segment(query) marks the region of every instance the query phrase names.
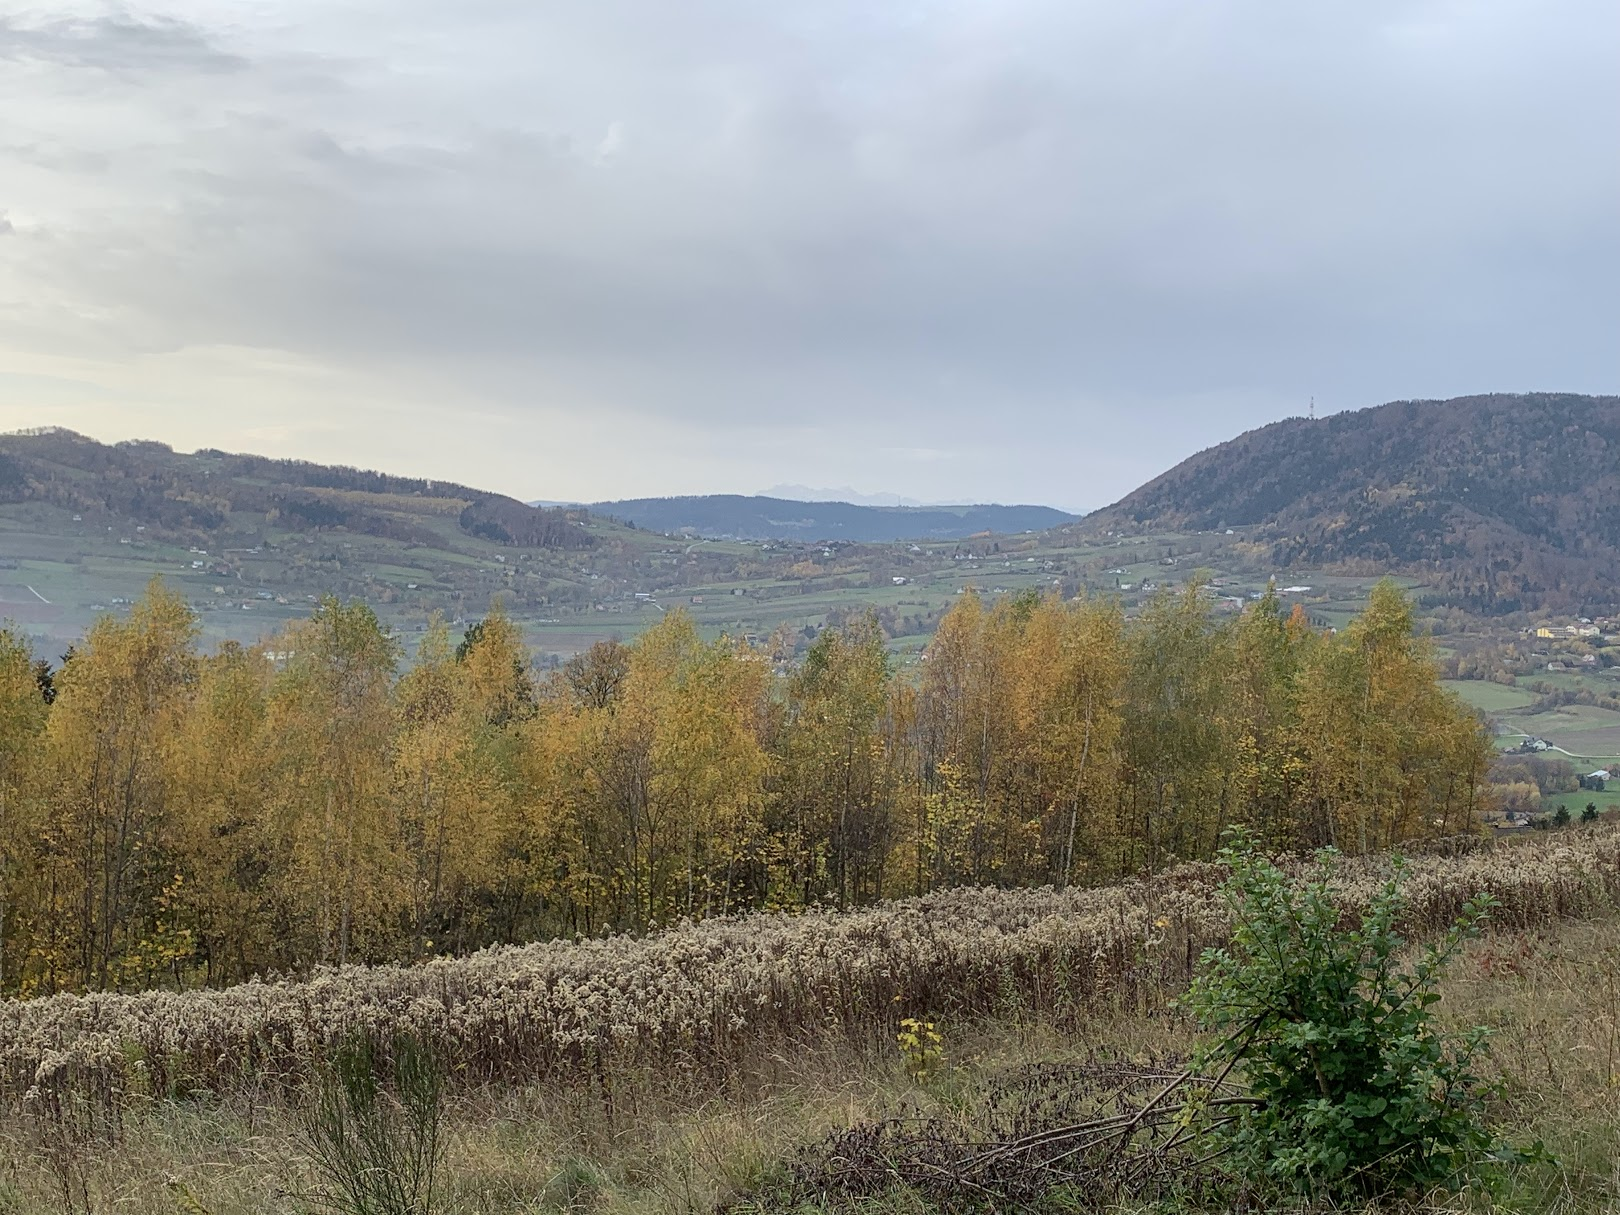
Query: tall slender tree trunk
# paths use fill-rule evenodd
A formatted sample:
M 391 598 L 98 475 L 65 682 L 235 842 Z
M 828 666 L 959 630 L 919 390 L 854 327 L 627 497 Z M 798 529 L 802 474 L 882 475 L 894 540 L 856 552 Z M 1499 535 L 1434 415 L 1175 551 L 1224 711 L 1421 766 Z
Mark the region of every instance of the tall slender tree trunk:
M 1062 886 L 1066 887 L 1071 885 L 1074 853 L 1077 832 L 1078 812 L 1082 795 L 1084 776 L 1089 754 L 1092 729 L 1092 711 L 1094 691 L 1088 686 L 1082 751 L 1076 770 L 1073 799 L 1064 857 Z

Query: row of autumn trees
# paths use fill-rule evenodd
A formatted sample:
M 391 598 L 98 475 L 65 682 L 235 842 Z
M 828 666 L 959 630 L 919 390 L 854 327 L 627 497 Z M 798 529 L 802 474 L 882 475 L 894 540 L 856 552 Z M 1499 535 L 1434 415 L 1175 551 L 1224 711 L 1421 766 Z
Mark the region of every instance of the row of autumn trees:
M 532 672 L 517 629 L 498 609 L 458 641 L 437 624 L 409 662 L 366 605 L 333 601 L 264 646 L 199 653 L 196 620 L 183 601 L 156 583 L 126 617 L 102 617 L 59 669 L 50 673 L 15 632 L 0 632 L 0 988 L 22 991 L 214 983 L 329 962 L 404 959 L 556 934 L 645 929 L 674 919 L 754 908 L 856 903 L 965 883 L 1094 883 L 1213 851 L 1224 827 L 1241 822 L 1278 844 L 1370 849 L 1411 837 L 1468 830 L 1490 749 L 1474 716 L 1440 689 L 1401 593 L 1385 585 L 1348 630 L 1324 636 L 1268 597 L 1237 618 L 1215 618 L 1198 590 L 1158 600 L 1133 619 L 1112 601 L 1002 600 L 990 608 L 969 594 L 947 615 L 917 672 L 895 673 L 874 623 L 825 630 L 797 663 L 725 639 L 705 642 L 684 615 L 672 614 L 630 646 L 604 642 L 544 678 Z

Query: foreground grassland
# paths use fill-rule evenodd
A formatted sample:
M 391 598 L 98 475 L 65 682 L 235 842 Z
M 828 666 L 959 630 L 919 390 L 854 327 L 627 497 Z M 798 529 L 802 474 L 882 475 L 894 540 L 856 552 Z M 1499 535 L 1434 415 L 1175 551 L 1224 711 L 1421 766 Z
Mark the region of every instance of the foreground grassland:
M 831 1130 L 882 1117 L 925 1115 L 969 1125 L 1032 1068 L 1107 1055 L 1137 1060 L 1185 1054 L 1197 1036 L 1173 1004 L 1199 947 L 1224 936 L 1214 867 L 1198 865 L 1100 892 L 957 892 L 843 915 L 745 918 L 680 927 L 647 939 L 538 946 L 411 968 L 346 969 L 302 983 L 256 984 L 222 993 L 55 998 L 4 1005 L 0 1211 L 290 1212 L 308 1209 L 315 1187 L 296 1114 L 311 1058 L 356 1027 L 383 1033 L 408 1026 L 436 1041 L 452 1082 L 441 1211 L 693 1212 L 806 1199 L 784 1191 L 788 1162 Z M 1512 1139 L 1545 1141 L 1553 1160 L 1514 1167 L 1496 1191 L 1433 1197 L 1435 1210 L 1546 1212 L 1620 1211 L 1620 921 L 1620 832 L 1593 828 L 1414 861 L 1408 929 L 1419 938 L 1449 921 L 1465 898 L 1484 889 L 1501 903 L 1492 934 L 1470 946 L 1446 977 L 1441 1005 L 1450 1021 L 1494 1028 L 1487 1071 L 1503 1085 L 1493 1116 Z M 901 1015 L 929 1017 L 944 1030 L 943 1056 L 921 1081 L 910 1079 L 893 1033 Z M 1347 866 L 1341 899 L 1352 916 L 1381 872 L 1374 863 Z M 878 1205 L 916 1210 L 904 1194 Z
M 1010 1082 L 1038 1067 L 1081 1061 L 1100 1051 L 1143 1060 L 1186 1052 L 1197 1040 L 1190 1026 L 1171 1010 L 1141 1013 L 1108 1007 L 1076 1026 L 1015 1015 L 945 1027 L 945 1062 L 936 1078 L 914 1084 L 892 1050 L 845 1045 L 810 1051 L 791 1046 L 753 1066 L 718 1095 L 685 1088 L 679 1075 L 652 1077 L 605 1103 L 598 1094 L 543 1084 L 468 1093 L 453 1102 L 441 1210 L 471 1213 L 591 1211 L 614 1215 L 695 1215 L 733 1205 L 775 1209 L 782 1199 L 784 1163 L 834 1129 L 891 1116 L 932 1116 L 967 1123 Z M 1616 1044 L 1616 1011 L 1620 1006 L 1620 921 L 1605 920 L 1499 933 L 1469 948 L 1443 986 L 1443 1006 L 1453 1022 L 1490 1024 L 1495 1031 L 1486 1072 L 1505 1085 L 1497 1116 L 1502 1130 L 1521 1141 L 1543 1140 L 1556 1159 L 1512 1170 L 1497 1191 L 1429 1196 L 1419 1210 L 1602 1215 L 1620 1210 L 1620 1053 Z M 85 1144 L 53 1163 L 36 1125 L 14 1115 L 0 1131 L 8 1169 L 0 1188 L 0 1211 L 62 1212 L 62 1176 L 91 1197 L 88 1210 L 160 1215 L 202 1209 L 218 1215 L 305 1211 L 315 1183 L 296 1123 L 282 1106 L 237 1096 L 151 1104 L 127 1113 L 117 1139 Z M 914 1213 L 925 1208 L 902 1193 L 865 1209 Z

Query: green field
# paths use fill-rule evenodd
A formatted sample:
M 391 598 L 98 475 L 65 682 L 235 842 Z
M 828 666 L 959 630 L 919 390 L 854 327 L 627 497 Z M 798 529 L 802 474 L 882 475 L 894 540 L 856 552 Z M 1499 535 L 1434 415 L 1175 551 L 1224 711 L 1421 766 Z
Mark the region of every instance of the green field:
M 298 532 L 279 529 L 270 518 L 233 522 L 253 537 L 210 552 L 110 515 L 79 517 L 44 503 L 0 505 L 0 615 L 34 637 L 43 653 L 61 652 L 101 613 L 125 611 L 153 576 L 160 576 L 193 604 L 206 642 L 258 640 L 307 615 L 322 594 L 364 598 L 411 648 L 436 613 L 460 629 L 502 598 L 541 662 L 556 662 L 604 638 L 631 639 L 673 609 L 689 612 L 704 632 L 766 639 L 781 629 L 804 638 L 842 615 L 876 610 L 901 656 L 916 656 L 943 612 L 971 587 L 989 599 L 1026 592 L 1120 596 L 1128 608 L 1205 570 L 1217 611 L 1234 611 L 1263 589 L 1273 571 L 1257 567 L 1238 537 L 1176 533 L 1122 538 L 1076 529 L 962 540 L 868 544 L 723 541 L 660 535 L 593 518 L 586 525 L 596 546 L 579 552 L 504 547 L 460 531 L 454 517 L 425 512 L 409 500 L 411 526 L 438 537 L 431 546 L 338 529 Z M 1343 626 L 1363 602 L 1375 579 L 1290 572 L 1279 584 L 1311 588 L 1285 596 L 1285 604 L 1300 603 L 1318 626 Z
M 1620 727 L 1580 730 L 1565 729 L 1543 716 L 1500 723 L 1502 731 L 1497 736 L 1497 744 L 1506 751 L 1517 746 L 1525 736 L 1539 737 L 1551 743 L 1555 749 L 1551 754 L 1569 758 L 1579 766 L 1588 762 L 1593 766 L 1620 761 Z M 1530 723 L 1530 729 L 1519 729 L 1519 721 Z
M 1442 680 L 1442 687 L 1455 693 L 1470 705 L 1487 713 L 1502 713 L 1530 704 L 1536 699 L 1536 695 L 1521 688 L 1499 684 L 1485 680 Z
M 1583 790 L 1562 794 L 1548 794 L 1542 796 L 1541 807 L 1543 813 L 1551 814 L 1562 804 L 1573 816 L 1578 817 L 1588 804 L 1595 805 L 1600 814 L 1620 809 L 1620 785 L 1600 792 Z
M 1620 712 L 1592 705 L 1567 705 L 1540 712 L 1524 712 L 1550 688 L 1565 691 L 1589 691 L 1599 695 L 1615 692 L 1618 683 L 1606 671 L 1537 672 L 1521 677 L 1515 687 L 1484 680 L 1441 680 L 1443 686 L 1489 716 L 1496 730 L 1498 745 L 1505 750 L 1513 749 L 1526 737 L 1542 738 L 1573 759 L 1596 762 L 1620 758 Z M 1541 692 L 1529 686 L 1535 684 L 1544 685 Z

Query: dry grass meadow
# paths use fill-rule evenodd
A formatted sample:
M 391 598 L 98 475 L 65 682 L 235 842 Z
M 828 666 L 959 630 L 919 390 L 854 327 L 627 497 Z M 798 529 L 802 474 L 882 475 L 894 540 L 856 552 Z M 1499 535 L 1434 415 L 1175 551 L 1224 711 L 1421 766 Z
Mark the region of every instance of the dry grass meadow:
M 319 1209 L 319 1195 L 295 1111 L 309 1059 L 344 1031 L 403 1023 L 436 1040 L 451 1074 L 439 1211 L 448 1212 L 697 1212 L 808 1201 L 782 1187 L 794 1153 L 839 1128 L 896 1115 L 972 1123 L 1010 1080 L 1035 1067 L 1094 1058 L 1157 1059 L 1187 1052 L 1197 1035 L 1172 1002 L 1198 949 L 1223 931 L 1212 867 L 1191 867 L 1125 886 L 1090 892 L 960 892 L 836 916 L 742 919 L 679 927 L 652 938 L 544 945 L 403 970 L 346 971 L 217 993 L 51 998 L 0 1011 L 5 1113 L 0 1119 L 0 1212 L 263 1213 Z M 1445 978 L 1441 1007 L 1456 1024 L 1492 1026 L 1489 1069 L 1504 1085 L 1493 1116 L 1514 1140 L 1543 1140 L 1554 1159 L 1511 1168 L 1494 1191 L 1432 1197 L 1431 1210 L 1620 1213 L 1620 832 L 1575 829 L 1507 846 L 1416 858 L 1411 886 L 1413 936 L 1445 923 L 1469 894 L 1488 889 L 1503 904 L 1492 933 L 1468 947 Z M 944 1059 L 920 1082 L 910 1077 L 893 1036 L 900 1015 L 928 1016 L 942 1030 Z M 1344 898 L 1351 909 L 1378 874 L 1373 865 L 1348 867 Z M 885 1209 L 914 1209 L 918 1202 L 899 1192 L 875 1203 Z

